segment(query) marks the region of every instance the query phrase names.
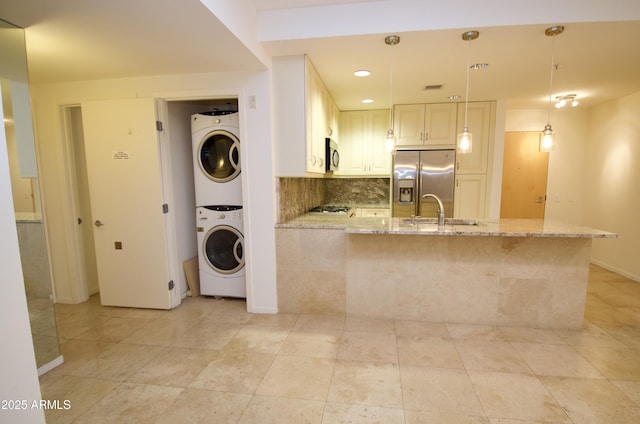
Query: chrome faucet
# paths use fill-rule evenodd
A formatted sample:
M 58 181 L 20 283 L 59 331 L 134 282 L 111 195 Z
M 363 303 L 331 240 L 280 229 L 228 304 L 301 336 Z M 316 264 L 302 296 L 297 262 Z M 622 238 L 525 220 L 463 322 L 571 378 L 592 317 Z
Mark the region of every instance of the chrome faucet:
M 444 208 L 441 200 L 434 194 L 428 193 L 429 194 L 425 194 L 421 197 L 426 198 L 430 197 L 436 200 L 438 204 L 437 221 L 439 229 L 440 228 L 444 228 L 445 219 Z

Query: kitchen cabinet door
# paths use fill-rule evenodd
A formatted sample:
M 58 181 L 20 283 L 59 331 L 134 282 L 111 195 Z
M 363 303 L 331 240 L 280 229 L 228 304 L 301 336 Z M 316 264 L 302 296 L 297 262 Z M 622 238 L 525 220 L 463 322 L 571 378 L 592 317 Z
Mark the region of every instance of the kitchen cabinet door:
M 357 208 L 355 214 L 356 217 L 390 217 L 390 208 Z
M 273 109 L 275 144 L 274 157 L 277 176 L 304 177 L 309 173 L 316 174 L 324 174 L 326 169 L 325 146 L 325 137 L 336 137 L 337 107 L 317 72 L 305 55 L 273 58 Z
M 396 145 L 400 147 L 415 147 L 434 146 L 451 147 L 455 145 L 456 138 L 457 103 L 437 103 L 435 104 L 423 104 L 395 105 L 394 110 L 394 133 L 396 137 Z
M 328 126 L 324 108 L 325 102 L 323 94 L 323 85 L 317 74 L 308 60 L 306 61 L 307 95 L 308 102 L 307 129 L 308 133 L 306 138 L 307 142 L 307 172 L 325 173 L 325 136 Z
M 412 104 L 408 105 L 394 105 L 394 134 L 396 138 L 396 146 L 418 146 L 423 144 L 425 116 L 425 104 Z
M 366 171 L 366 160 L 363 152 L 367 136 L 367 111 L 349 111 L 341 113 L 341 123 L 340 128 L 341 138 L 339 141 L 339 150 L 341 160 L 338 173 L 344 175 L 363 175 Z
M 425 110 L 425 124 L 424 145 L 433 146 L 439 145 L 448 146 L 455 146 L 457 138 L 456 128 L 457 118 L 457 105 L 454 103 L 443 103 L 439 104 L 428 104 Z
M 457 175 L 456 179 L 454 195 L 454 217 L 458 218 L 473 219 L 484 219 L 485 215 L 486 175 Z
M 387 140 L 386 136 L 390 123 L 390 110 L 370 110 L 368 117 L 369 140 L 368 147 L 369 174 L 389 176 L 391 172 L 391 161 L 392 163 L 391 153 L 387 145 Z
M 341 168 L 339 174 L 348 175 L 390 175 L 391 163 L 391 154 L 386 147 L 386 134 L 389 123 L 389 110 L 371 110 L 367 111 L 349 111 L 341 113 L 341 123 L 339 148 L 341 153 Z
M 492 132 L 491 127 L 494 120 L 494 102 L 470 102 L 468 106 L 468 112 L 467 123 L 469 130 L 473 136 L 472 152 L 469 154 L 458 154 L 456 160 L 456 170 L 457 174 L 483 174 L 487 172 L 488 155 L 491 145 L 491 138 Z M 465 104 L 461 102 L 458 106 L 458 132 L 462 132 L 464 127 L 465 117 Z

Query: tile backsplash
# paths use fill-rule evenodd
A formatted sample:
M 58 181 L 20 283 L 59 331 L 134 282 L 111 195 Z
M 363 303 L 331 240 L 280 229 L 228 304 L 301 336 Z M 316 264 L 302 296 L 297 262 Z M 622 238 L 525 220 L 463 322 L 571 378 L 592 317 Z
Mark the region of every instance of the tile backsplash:
M 390 193 L 390 178 L 360 178 L 338 179 L 334 178 L 325 180 L 325 188 L 326 190 L 325 203 L 330 204 L 364 205 L 371 204 L 388 204 Z
M 385 205 L 389 203 L 390 187 L 390 178 L 299 178 L 277 177 L 277 191 L 279 206 L 279 213 L 278 222 L 285 222 L 306 212 L 313 207 L 325 204 L 370 205 Z

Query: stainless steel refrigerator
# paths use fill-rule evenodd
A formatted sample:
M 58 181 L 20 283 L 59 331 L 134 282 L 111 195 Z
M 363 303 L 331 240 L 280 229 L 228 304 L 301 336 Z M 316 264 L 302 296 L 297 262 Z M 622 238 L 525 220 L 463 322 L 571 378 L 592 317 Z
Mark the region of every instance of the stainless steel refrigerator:
M 423 199 L 423 195 L 428 193 L 435 194 L 443 202 L 445 217 L 453 217 L 454 174 L 455 162 L 455 150 L 422 150 L 420 151 L 397 151 L 394 156 L 393 161 L 392 204 L 392 216 L 397 217 L 408 217 L 412 215 L 426 217 L 437 217 L 438 203 L 432 198 Z

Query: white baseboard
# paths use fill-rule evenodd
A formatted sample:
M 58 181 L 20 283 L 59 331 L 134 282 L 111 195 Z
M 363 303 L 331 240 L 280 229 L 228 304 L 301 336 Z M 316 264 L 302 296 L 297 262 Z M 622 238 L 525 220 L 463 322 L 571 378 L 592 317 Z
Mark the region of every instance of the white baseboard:
M 48 363 L 42 366 L 37 370 L 38 374 L 38 376 L 40 376 L 60 365 L 64 362 L 64 360 L 62 355 L 61 355 L 56 358 Z
M 247 303 L 247 308 L 249 313 L 262 314 L 278 314 L 278 310 L 277 308 L 267 307 L 252 307 L 248 304 Z
M 595 259 L 591 259 L 591 263 L 606 269 L 613 272 L 617 273 L 637 282 L 640 282 L 640 275 L 636 275 L 634 274 L 610 265 L 601 261 Z

